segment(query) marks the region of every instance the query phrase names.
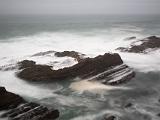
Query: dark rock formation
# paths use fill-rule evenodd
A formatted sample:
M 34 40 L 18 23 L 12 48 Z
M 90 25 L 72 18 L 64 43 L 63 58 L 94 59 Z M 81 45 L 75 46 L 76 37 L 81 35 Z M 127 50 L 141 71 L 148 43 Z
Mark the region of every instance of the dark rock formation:
M 49 109 L 46 107 L 36 103 L 29 103 L 25 101 L 19 96 L 10 92 L 6 91 L 7 90 L 3 87 L 0 87 L 0 110 L 8 110 L 0 116 L 1 117 L 6 117 L 10 119 L 11 120 L 53 120 L 59 117 L 59 111 L 55 109 Z
M 61 69 L 57 70 L 52 70 L 50 66 L 38 65 L 34 64 L 34 62 L 32 61 L 28 61 L 27 67 L 24 67 L 26 68 L 22 70 L 16 75 L 19 77 L 23 79 L 35 81 L 40 80 L 51 80 L 55 79 L 59 80 L 69 78 L 79 77 L 84 78 L 95 75 L 99 73 L 103 72 L 109 68 L 109 67 L 122 64 L 123 62 L 118 54 L 104 54 L 103 56 L 101 55 L 94 58 L 87 58 L 81 61 L 77 64 L 71 67 Z M 19 63 L 20 67 L 20 69 L 27 65 L 26 64 L 27 60 L 25 60 L 25 62 L 23 61 Z M 22 64 L 25 63 L 25 65 Z
M 19 69 L 22 69 L 31 67 L 35 65 L 36 63 L 37 62 L 27 60 L 23 60 L 23 61 L 18 63 L 19 67 Z
M 65 57 L 66 56 L 74 58 L 79 62 L 84 59 L 83 58 L 83 56 L 85 55 L 78 52 L 72 51 L 64 51 L 62 52 L 57 52 L 56 51 L 55 56 L 60 57 Z
M 92 80 L 96 81 L 95 80 L 100 82 L 104 84 L 113 85 L 115 85 L 123 83 L 128 81 L 134 77 L 135 77 L 135 72 L 130 68 L 126 65 L 125 64 L 121 64 L 121 65 L 114 66 L 103 72 L 93 77 L 91 77 L 93 78 L 89 80 L 94 81 Z
M 104 84 L 108 84 L 113 85 L 119 84 L 123 82 L 131 79 L 135 74 L 127 65 L 123 64 L 123 62 L 121 58 L 118 54 L 113 54 L 105 53 L 107 54 L 96 56 L 98 57 L 92 58 L 87 58 L 83 60 L 82 60 L 77 64 L 71 67 L 69 67 L 57 70 L 53 70 L 50 66 L 44 65 L 36 65 L 34 61 L 30 61 L 26 60 L 19 63 L 20 69 L 23 69 L 16 75 L 19 77 L 23 79 L 25 79 L 29 81 L 35 81 L 62 80 L 69 78 L 76 78 L 74 77 L 86 78 L 90 80 L 96 80 Z
M 25 102 L 24 101 L 23 98 L 18 95 L 15 94 L 7 91 L 6 90 L 4 87 L 0 87 L 0 110 L 7 109 L 14 107 L 15 107 L 21 103 Z
M 138 41 L 136 42 L 140 42 L 142 43 L 138 45 L 134 44 L 135 42 L 132 43 L 130 47 L 126 48 L 124 47 L 120 47 L 116 49 L 119 50 L 123 52 L 127 52 L 138 53 L 146 53 L 146 50 L 149 49 L 156 49 L 160 48 L 160 37 L 152 36 L 150 37 L 148 37 Z

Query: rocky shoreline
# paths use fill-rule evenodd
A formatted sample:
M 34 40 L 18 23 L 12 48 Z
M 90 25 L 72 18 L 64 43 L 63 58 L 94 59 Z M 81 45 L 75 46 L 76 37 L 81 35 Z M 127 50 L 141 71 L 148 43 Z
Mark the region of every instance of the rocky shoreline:
M 53 120 L 59 117 L 59 111 L 56 109 L 48 109 L 48 108 L 37 103 L 29 102 L 26 101 L 21 97 L 20 96 L 13 93 L 7 91 L 4 87 L 0 87 L 0 110 L 5 110 L 5 111 L 0 117 L 1 118 L 7 118 L 11 120 Z

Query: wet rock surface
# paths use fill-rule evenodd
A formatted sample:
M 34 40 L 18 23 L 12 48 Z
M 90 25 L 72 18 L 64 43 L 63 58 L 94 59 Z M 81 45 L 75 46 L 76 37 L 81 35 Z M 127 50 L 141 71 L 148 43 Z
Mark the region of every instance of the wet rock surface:
M 6 90 L 4 87 L 0 87 L 0 110 L 8 109 L 14 107 L 15 107 L 21 103 L 25 102 L 24 101 L 24 99 L 18 95 L 15 94 L 7 91 Z
M 132 42 L 131 46 L 127 48 L 123 47 L 116 48 L 118 49 L 116 50 L 121 50 L 119 51 L 124 52 L 139 53 L 147 53 L 147 50 L 152 49 L 150 50 L 154 49 L 152 50 L 160 48 L 160 37 L 152 36 L 145 38 L 141 40 L 135 41 L 137 42 Z M 137 45 L 134 43 L 139 42 L 141 43 Z
M 73 78 L 78 77 L 87 79 L 91 77 L 103 83 L 104 84 L 108 84 L 112 85 L 119 84 L 127 80 L 130 80 L 135 75 L 133 71 L 127 65 L 123 64 L 123 62 L 120 56 L 116 52 L 115 54 L 105 53 L 107 54 L 96 56 L 98 57 L 92 58 L 87 58 L 82 60 L 77 64 L 73 66 L 64 68 L 63 69 L 55 70 L 52 69 L 51 66 L 43 65 L 38 65 L 33 61 L 23 60 L 25 61 L 19 62 L 19 68 L 21 71 L 16 75 L 19 77 L 26 80 L 31 81 L 38 81 L 57 80 L 63 80 L 69 78 Z
M 59 117 L 59 111 L 55 109 L 49 109 L 46 107 L 39 104 L 30 102 L 30 103 L 27 102 L 23 100 L 23 98 L 13 93 L 6 91 L 6 89 L 4 87 L 0 87 L 0 110 L 5 110 L 7 111 L 0 116 L 1 118 L 5 118 L 5 117 L 10 119 L 11 120 L 53 120 Z
M 74 51 L 64 51 L 62 52 L 57 52 L 56 51 L 55 56 L 60 57 L 66 57 L 66 56 L 74 58 L 79 62 L 83 60 L 85 58 L 82 58 L 86 55 L 84 54 L 82 54 L 78 52 Z
M 123 62 L 118 54 L 104 54 L 106 55 L 101 55 L 94 58 L 87 58 L 75 65 L 71 67 L 66 68 L 57 70 L 53 70 L 49 67 L 51 66 L 39 65 L 37 65 L 33 62 L 35 61 L 30 61 L 26 60 L 19 63 L 20 67 L 18 68 L 21 69 L 23 68 L 23 70 L 17 74 L 18 77 L 29 80 L 33 80 L 56 79 L 62 79 L 74 77 L 85 77 L 93 75 L 97 75 L 96 74 L 104 71 L 109 67 L 114 66 L 120 64 L 124 63 Z
M 119 65 L 115 66 L 114 66 L 103 72 L 97 75 L 90 80 L 96 81 L 95 80 L 100 82 L 104 84 L 112 85 L 116 85 L 127 82 L 129 80 L 133 78 L 134 76 L 135 78 L 135 73 L 131 68 L 124 64 Z

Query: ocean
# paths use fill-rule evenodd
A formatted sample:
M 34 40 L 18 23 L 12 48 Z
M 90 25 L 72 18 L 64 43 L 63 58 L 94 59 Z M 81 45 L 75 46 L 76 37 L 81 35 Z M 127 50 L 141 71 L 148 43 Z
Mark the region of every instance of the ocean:
M 55 69 L 62 68 L 66 66 L 71 66 L 76 64 L 72 59 L 64 59 L 69 61 L 65 63 L 63 58 L 55 58 L 51 55 L 38 57 L 32 57 L 32 55 L 40 52 L 51 51 L 49 50 L 57 51 L 74 50 L 85 54 L 90 57 L 93 57 L 107 52 L 114 53 L 119 53 L 124 62 L 132 68 L 136 73 L 136 77 L 127 83 L 117 86 L 107 86 L 96 84 L 98 85 L 82 82 L 77 89 L 76 79 L 67 81 L 56 81 L 52 83 L 31 83 L 20 79 L 15 76 L 16 70 L 0 71 L 0 86 L 4 86 L 7 90 L 20 95 L 30 101 L 35 101 L 46 105 L 55 107 L 59 109 L 61 114 L 59 120 L 101 120 L 105 114 L 110 113 L 117 115 L 120 120 L 158 120 L 160 119 L 157 115 L 160 111 L 160 104 L 158 101 L 160 98 L 160 51 L 158 50 L 147 54 L 129 53 L 122 53 L 115 48 L 128 46 L 131 42 L 125 38 L 132 37 L 136 37 L 136 40 L 155 35 L 160 37 L 160 16 L 156 15 L 34 15 L 0 15 L 0 66 L 13 65 L 19 61 L 26 59 L 35 61 L 40 64 L 53 65 Z M 124 105 L 129 102 L 135 103 L 133 108 L 124 108 Z M 58 64 L 53 64 L 53 61 L 58 61 Z

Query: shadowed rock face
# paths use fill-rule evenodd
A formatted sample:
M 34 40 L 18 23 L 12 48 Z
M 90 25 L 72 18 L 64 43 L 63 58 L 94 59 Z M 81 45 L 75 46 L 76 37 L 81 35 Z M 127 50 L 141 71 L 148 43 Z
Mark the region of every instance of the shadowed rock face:
M 87 58 L 81 61 L 77 64 L 71 67 L 61 69 L 57 70 L 52 70 L 50 66 L 41 65 L 37 65 L 32 61 L 28 61 L 28 63 L 30 64 L 26 65 L 27 60 L 26 62 L 23 61 L 19 63 L 21 71 L 17 74 L 17 76 L 23 79 L 34 81 L 45 80 L 60 80 L 68 78 L 72 78 L 76 77 L 87 78 L 87 77 L 95 75 L 104 71 L 108 69 L 109 67 L 119 65 L 123 63 L 123 62 L 119 55 L 117 54 L 110 54 L 106 53 L 106 54 L 98 56 L 94 58 Z M 25 63 L 25 65 L 22 64 Z M 28 67 L 23 67 L 26 66 Z
M 7 90 L 3 87 L 0 87 L 0 110 L 7 109 L 14 107 L 15 107 L 21 103 L 25 102 L 24 101 L 23 98 L 13 93 L 6 91 Z
M 121 47 L 117 48 L 117 50 L 119 50 L 123 52 L 127 52 L 138 53 L 146 53 L 146 50 L 149 49 L 156 49 L 160 48 L 160 37 L 152 36 L 150 37 L 148 37 L 144 39 L 137 41 L 142 43 L 140 45 L 136 45 L 132 44 L 129 48 Z
M 53 120 L 59 117 L 59 111 L 55 109 L 49 109 L 46 107 L 36 103 L 29 103 L 23 100 L 23 98 L 13 93 L 6 91 L 6 89 L 4 87 L 0 87 L 0 110 L 8 110 L 0 116 L 0 118 L 2 118 L 6 117 L 10 119 L 11 120 Z

